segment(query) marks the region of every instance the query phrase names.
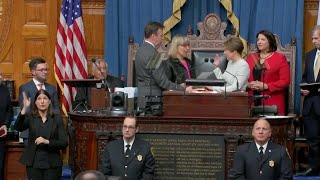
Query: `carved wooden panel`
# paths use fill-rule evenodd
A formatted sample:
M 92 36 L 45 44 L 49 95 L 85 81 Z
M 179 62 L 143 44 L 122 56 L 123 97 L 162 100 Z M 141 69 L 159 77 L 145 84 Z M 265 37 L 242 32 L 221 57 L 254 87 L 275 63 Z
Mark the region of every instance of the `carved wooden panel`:
M 303 33 L 304 31 L 303 38 L 303 50 L 304 54 L 309 51 L 313 49 L 314 47 L 311 40 L 311 31 L 313 27 L 317 24 L 318 8 L 319 7 L 318 5 L 319 1 L 317 0 L 304 0 L 304 28 Z
M 225 149 L 226 175 L 232 166 L 233 158 L 235 152 L 241 138 L 245 139 L 246 141 L 251 138 L 252 126 L 256 120 L 256 118 L 218 118 L 220 117 L 205 118 L 185 117 L 187 118 L 161 117 L 140 117 L 139 126 L 139 132 L 144 133 L 161 133 L 184 134 L 220 134 L 225 136 Z M 74 147 L 70 147 L 70 152 L 72 154 L 73 159 L 70 159 L 70 163 L 72 164 L 76 174 L 87 169 L 96 169 L 101 166 L 101 158 L 105 148 L 105 144 L 113 137 L 118 137 L 121 133 L 122 123 L 123 117 L 112 117 L 90 114 L 86 115 L 70 114 L 72 124 L 75 129 L 75 135 L 74 142 Z M 291 118 L 280 118 L 268 119 L 273 129 L 272 138 L 274 142 L 285 145 L 287 144 L 289 127 L 286 125 Z
M 46 15 L 45 16 L 47 10 L 46 5 L 46 1 L 32 1 L 26 0 L 25 3 L 25 24 L 47 24 Z

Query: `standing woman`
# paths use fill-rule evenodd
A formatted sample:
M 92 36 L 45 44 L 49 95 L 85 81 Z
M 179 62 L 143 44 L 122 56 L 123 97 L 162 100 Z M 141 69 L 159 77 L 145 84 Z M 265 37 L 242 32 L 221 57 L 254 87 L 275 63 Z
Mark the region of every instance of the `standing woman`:
M 248 81 L 248 89 L 249 95 L 267 95 L 271 97 L 267 99 L 254 99 L 254 106 L 263 105 L 276 105 L 278 109 L 278 113 L 281 115 L 285 115 L 285 94 L 287 93 L 287 89 L 290 83 L 290 68 L 285 56 L 281 54 L 276 52 L 277 48 L 276 40 L 274 35 L 270 32 L 265 30 L 261 30 L 257 35 L 257 52 L 248 55 L 247 59 L 250 69 L 250 75 Z
M 54 180 L 61 179 L 62 169 L 62 159 L 59 151 L 66 148 L 68 144 L 67 139 L 67 135 L 61 116 L 58 114 L 53 113 L 51 102 L 51 98 L 49 94 L 46 90 L 41 89 L 35 94 L 33 109 L 30 113 L 26 114 L 27 110 L 30 106 L 31 102 L 30 97 L 29 99 L 23 91 L 23 107 L 14 126 L 15 130 L 22 131 L 29 128 L 29 140 L 28 145 L 20 159 L 21 162 L 26 165 L 27 173 L 28 178 L 34 180 Z
M 11 103 L 11 98 L 9 93 L 8 88 L 1 83 L 2 77 L 2 73 L 0 72 L 0 118 L 0 180 L 2 180 L 4 179 L 3 175 L 4 169 L 5 149 L 5 142 L 6 138 L 5 137 L 7 134 L 7 130 L 9 127 L 10 126 L 13 115 L 13 111 Z
M 185 84 L 186 79 L 195 78 L 196 78 L 195 72 L 193 66 L 194 66 L 193 62 L 189 59 L 187 58 L 189 53 L 190 53 L 190 43 L 188 38 L 184 36 L 180 35 L 175 35 L 171 43 L 171 45 L 168 51 L 168 56 L 169 56 L 168 60 L 165 61 L 167 66 L 166 74 L 169 80 L 177 84 L 182 84 L 185 88 Z

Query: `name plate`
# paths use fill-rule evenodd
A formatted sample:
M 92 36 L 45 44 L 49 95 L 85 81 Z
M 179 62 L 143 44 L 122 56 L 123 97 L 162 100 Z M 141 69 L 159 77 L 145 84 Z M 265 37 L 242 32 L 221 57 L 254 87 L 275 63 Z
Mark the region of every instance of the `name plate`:
M 225 147 L 224 136 L 220 135 L 200 135 L 178 134 L 159 134 L 137 134 L 138 137 L 147 141 L 152 145 L 152 152 L 156 162 L 155 180 L 184 180 L 188 179 L 197 180 L 224 180 L 225 155 Z

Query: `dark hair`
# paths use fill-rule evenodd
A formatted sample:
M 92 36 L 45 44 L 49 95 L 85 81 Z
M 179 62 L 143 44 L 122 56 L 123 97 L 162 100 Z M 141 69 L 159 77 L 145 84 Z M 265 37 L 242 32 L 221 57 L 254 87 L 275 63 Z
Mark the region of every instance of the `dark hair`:
M 38 64 L 46 63 L 46 62 L 43 58 L 39 57 L 37 58 L 35 58 L 30 61 L 29 65 L 29 69 L 32 70 L 36 69 Z
M 276 40 L 274 34 L 273 34 L 269 31 L 265 30 L 261 30 L 263 31 L 258 32 L 256 36 L 257 39 L 260 33 L 261 34 L 265 36 L 268 40 L 269 44 L 269 48 L 268 52 L 275 52 L 277 49 L 277 45 Z M 257 47 L 258 53 L 260 53 L 261 52 Z
M 81 172 L 76 176 L 74 180 L 105 180 L 106 179 L 104 175 L 99 171 L 95 170 L 87 170 L 82 172 Z M 93 174 L 94 176 L 94 178 L 89 178 L 89 179 L 87 178 L 85 179 L 83 176 L 87 174 Z
M 241 55 L 244 48 L 243 44 L 240 38 L 238 37 L 230 37 L 229 39 L 224 42 L 225 49 L 226 49 L 232 52 L 236 51 Z
M 33 105 L 33 115 L 36 116 L 40 116 L 39 113 L 38 107 L 36 106 L 36 102 L 39 95 L 42 94 L 46 95 L 50 101 L 51 99 L 51 97 L 47 91 L 43 89 L 40 89 L 35 95 Z M 48 114 L 50 116 L 52 116 L 53 115 L 52 104 L 51 102 L 48 107 L 47 115 Z
M 127 118 L 134 119 L 136 121 L 135 126 L 136 127 L 138 127 L 138 120 L 137 116 L 130 115 L 126 115 L 128 116 L 125 116 L 124 120 Z
M 145 38 L 149 38 L 152 34 L 157 34 L 157 32 L 159 29 L 163 29 L 164 27 L 161 23 L 157 22 L 148 22 L 145 26 L 144 30 L 144 34 Z

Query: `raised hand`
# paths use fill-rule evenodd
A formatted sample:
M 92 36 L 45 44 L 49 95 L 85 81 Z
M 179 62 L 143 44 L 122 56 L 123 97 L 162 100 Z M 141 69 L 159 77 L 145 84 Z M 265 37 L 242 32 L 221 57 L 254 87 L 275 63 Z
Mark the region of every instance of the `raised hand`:
M 214 64 L 215 66 L 219 66 L 220 62 L 220 57 L 217 53 L 214 58 Z
M 25 114 L 27 110 L 30 106 L 31 102 L 31 98 L 30 97 L 28 98 L 25 92 L 22 93 L 23 97 L 23 107 L 21 111 L 21 114 Z

